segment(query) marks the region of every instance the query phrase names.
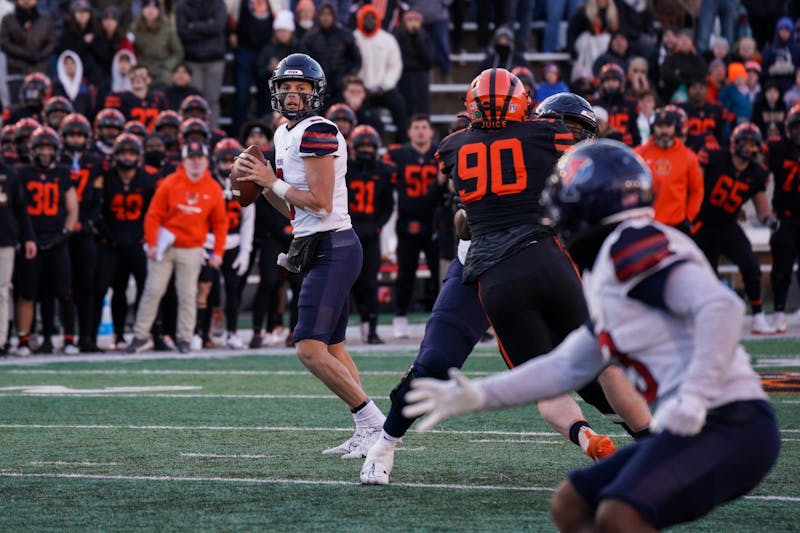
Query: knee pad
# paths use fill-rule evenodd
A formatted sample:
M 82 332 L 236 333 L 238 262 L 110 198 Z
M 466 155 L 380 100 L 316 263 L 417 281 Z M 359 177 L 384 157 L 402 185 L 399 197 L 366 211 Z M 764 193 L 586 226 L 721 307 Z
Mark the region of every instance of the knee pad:
M 405 396 L 410 388 L 410 383 L 416 376 L 416 370 L 413 364 L 402 377 L 400 381 L 392 390 L 389 395 L 392 407 L 400 412 L 405 405 Z

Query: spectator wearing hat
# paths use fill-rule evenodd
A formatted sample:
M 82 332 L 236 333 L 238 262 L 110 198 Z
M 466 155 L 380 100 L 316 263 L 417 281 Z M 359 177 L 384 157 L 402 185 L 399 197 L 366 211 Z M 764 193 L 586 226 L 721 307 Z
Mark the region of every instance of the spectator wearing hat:
M 394 34 L 400 48 L 403 66 L 402 74 L 398 83 L 398 89 L 405 99 L 408 115 L 416 113 L 429 114 L 431 102 L 430 89 L 430 69 L 432 64 L 431 41 L 422 25 L 423 19 L 422 14 L 413 10 L 405 12 L 402 17 L 401 24 L 395 29 Z
M 130 28 L 134 36 L 134 50 L 139 63 L 147 64 L 152 77 L 154 86 L 167 86 L 170 82 L 171 72 L 178 63 L 183 60 L 184 50 L 173 23 L 163 15 L 158 0 L 145 0 L 140 15 Z
M 109 12 L 109 8 L 114 8 L 114 18 L 118 21 L 120 26 L 127 31 L 133 20 L 139 16 L 144 3 L 146 3 L 140 0 L 135 0 L 136 8 L 135 13 L 133 8 L 134 0 L 91 0 L 92 5 L 97 12 L 103 17 L 108 16 Z
M 7 56 L 7 75 L 8 89 L 11 100 L 10 104 L 16 104 L 19 90 L 24 76 L 33 72 L 47 72 L 48 64 L 48 59 L 55 49 L 56 43 L 52 19 L 47 15 L 39 12 L 37 8 L 37 0 L 16 0 L 14 11 L 5 15 L 0 23 L 0 48 Z
M 723 106 L 728 112 L 730 120 L 735 124 L 749 122 L 752 111 L 752 105 L 748 95 L 747 78 L 746 70 L 744 65 L 738 62 L 733 62 L 728 67 L 728 84 L 720 91 L 719 98 Z
M 607 50 L 596 59 L 592 67 L 594 76 L 599 76 L 600 71 L 605 64 L 612 63 L 616 63 L 626 72 L 631 54 L 627 35 L 623 32 L 618 30 L 612 33 L 610 41 Z
M 57 62 L 57 76 L 53 81 L 53 96 L 65 96 L 73 106 L 74 112 L 82 114 L 91 120 L 98 103 L 97 87 L 87 80 L 83 73 L 83 63 L 79 55 L 71 50 L 65 50 L 59 56 Z
M 405 101 L 397 87 L 403 68 L 401 52 L 396 38 L 390 33 L 380 28 L 380 18 L 377 9 L 368 3 L 358 10 L 357 29 L 353 32 L 361 55 L 361 68 L 358 74 L 363 81 L 368 93 L 368 99 L 371 105 L 389 108 L 396 129 L 395 140 L 399 143 L 407 142 L 407 131 L 408 118 Z
M 759 63 L 755 61 L 749 61 L 744 64 L 747 75 L 746 76 L 746 83 L 748 90 L 748 95 L 752 104 L 754 104 L 759 98 L 761 94 L 761 87 L 760 83 L 761 67 Z
M 225 33 L 227 21 L 224 0 L 181 0 L 176 7 L 176 26 L 183 48 L 185 61 L 193 71 L 192 84 L 198 89 L 209 104 L 211 113 L 209 124 L 211 128 L 217 128 L 220 115 L 220 93 L 224 78 L 226 43 Z
M 522 66 L 529 68 L 528 64 L 523 55 L 514 48 L 514 32 L 509 26 L 499 26 L 495 31 L 493 38 L 492 44 L 485 59 L 475 72 L 475 76 L 486 69 L 493 68 L 503 68 L 510 71 L 515 67 Z
M 776 81 L 783 91 L 789 90 L 794 80 L 794 74 L 796 67 L 800 66 L 800 46 L 794 43 L 792 38 L 794 25 L 791 19 L 786 16 L 777 21 L 774 41 L 765 47 L 762 54 L 761 65 L 765 80 L 772 79 Z
M 182 146 L 182 162 L 178 169 L 164 180 L 157 189 L 145 216 L 144 235 L 148 260 L 146 282 L 137 313 L 133 339 L 125 350 L 130 354 L 152 348 L 150 333 L 161 299 L 174 272 L 178 301 L 177 348 L 182 353 L 189 353 L 196 320 L 196 309 L 198 278 L 205 256 L 203 245 L 209 232 L 214 233 L 214 247 L 207 264 L 218 269 L 222 263 L 228 224 L 222 190 L 211 175 L 209 169 L 209 151 L 204 143 L 193 141 Z
M 273 23 L 273 33 L 272 40 L 261 49 L 257 62 L 257 78 L 259 86 L 266 87 L 267 101 L 270 101 L 271 95 L 269 91 L 268 81 L 281 59 L 291 54 L 301 51 L 301 46 L 295 35 L 295 25 L 293 12 L 287 10 L 281 10 L 275 17 Z
M 569 92 L 569 87 L 560 79 L 560 71 L 558 67 L 555 63 L 546 63 L 543 70 L 544 80 L 536 86 L 535 95 L 536 102 L 541 102 L 548 97 L 563 92 Z
M 346 76 L 357 74 L 362 64 L 362 54 L 352 30 L 343 26 L 337 22 L 337 11 L 335 5 L 323 0 L 317 11 L 317 27 L 306 34 L 302 41 L 307 53 L 317 60 L 325 73 L 328 83 L 328 102 L 334 102 L 341 98 L 342 82 Z
M 86 77 L 92 80 L 96 79 L 94 55 L 91 50 L 95 39 L 96 26 L 91 7 L 88 0 L 71 0 L 69 7 L 69 13 L 64 18 L 63 29 L 55 53 L 59 55 L 66 50 L 71 50 L 78 54 L 83 60 L 83 70 Z

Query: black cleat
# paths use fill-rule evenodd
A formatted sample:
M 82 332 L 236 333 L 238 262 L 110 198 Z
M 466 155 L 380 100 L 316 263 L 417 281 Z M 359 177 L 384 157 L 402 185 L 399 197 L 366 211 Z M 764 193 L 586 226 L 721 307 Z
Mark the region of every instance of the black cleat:
M 374 345 L 378 345 L 385 344 L 385 340 L 384 342 L 376 333 L 370 333 L 368 336 L 367 340 L 367 344 Z
M 263 345 L 263 335 L 260 333 L 256 334 L 253 334 L 253 335 L 249 343 L 249 348 L 254 349 L 261 348 Z
M 54 351 L 54 347 L 50 339 L 45 339 L 41 345 L 37 348 L 36 353 L 39 354 L 52 354 Z

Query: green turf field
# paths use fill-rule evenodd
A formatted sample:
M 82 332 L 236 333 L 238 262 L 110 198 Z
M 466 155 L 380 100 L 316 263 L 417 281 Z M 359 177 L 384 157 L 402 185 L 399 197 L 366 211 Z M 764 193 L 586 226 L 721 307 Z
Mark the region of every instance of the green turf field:
M 321 450 L 339 443 L 352 433 L 352 421 L 340 402 L 302 368 L 292 354 L 197 359 L 119 360 L 0 366 L 0 530 L 148 530 L 393 531 L 553 531 L 547 511 L 552 490 L 569 469 L 589 464 L 578 448 L 553 433 L 529 407 L 450 420 L 428 435 L 410 432 L 398 450 L 390 487 L 361 487 L 357 481 L 361 461 L 321 455 Z M 715 511 L 705 519 L 675 531 L 758 532 L 798 531 L 800 527 L 800 382 L 800 341 L 748 342 L 759 370 L 774 377 L 773 385 L 788 391 L 772 395 L 782 429 L 783 447 L 777 467 L 750 496 Z M 382 409 L 388 410 L 387 394 L 413 359 L 413 351 L 377 351 L 355 356 L 366 389 Z M 464 368 L 472 376 L 503 369 L 495 350 L 480 349 Z M 613 433 L 619 445 L 630 441 L 618 428 L 602 421 L 589 407 L 586 411 L 596 428 Z M 793 371 L 795 385 L 780 378 Z

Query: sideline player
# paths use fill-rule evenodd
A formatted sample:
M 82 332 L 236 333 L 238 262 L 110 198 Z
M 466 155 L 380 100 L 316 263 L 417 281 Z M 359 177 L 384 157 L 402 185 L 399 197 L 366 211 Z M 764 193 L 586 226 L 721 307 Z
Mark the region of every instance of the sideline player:
M 276 162 L 276 170 L 246 153 L 240 154 L 234 166 L 242 180 L 252 181 L 265 188 L 263 194 L 275 208 L 291 220 L 294 236 L 287 263 L 294 270 L 306 272 L 299 295 L 299 319 L 293 333 L 298 359 L 351 409 L 356 426 L 354 435 L 338 446 L 325 450 L 324 454 L 335 454 L 348 458 L 361 458 L 380 435 L 385 416 L 363 391 L 356 366 L 345 347 L 345 336 L 349 310 L 349 294 L 362 266 L 362 250 L 348 214 L 345 178 L 347 167 L 347 147 L 343 137 L 333 123 L 318 115 L 326 87 L 325 75 L 318 63 L 307 54 L 291 54 L 280 62 L 269 81 L 272 107 L 288 119 L 288 123 L 277 128 L 273 138 Z
M 461 282 L 464 266 L 470 243 L 463 210 L 456 213 L 456 227 L 461 238 L 458 248 L 458 256 L 451 264 L 426 326 L 419 352 L 412 366 L 390 394 L 392 406 L 387 416 L 382 437 L 368 454 L 361 471 L 360 477 L 363 484 L 388 484 L 394 460 L 394 448 L 410 427 L 414 420 L 401 414 L 411 379 L 428 376 L 444 378 L 449 367 L 461 367 L 489 325 L 479 298 L 477 285 Z M 576 140 L 592 137 L 597 133 L 597 125 L 591 106 L 582 98 L 569 92 L 548 97 L 536 108 L 535 117 L 562 120 Z M 646 409 L 635 402 L 634 406 L 615 405 L 624 414 L 635 430 L 646 430 L 649 420 Z M 597 447 L 588 444 L 600 442 L 602 436 L 596 435 L 583 443 L 582 449 L 591 457 Z M 594 401 L 596 407 L 607 415 L 613 413 L 611 406 Z M 588 389 L 584 392 L 597 394 L 597 384 L 593 383 L 594 390 Z M 468 120 L 463 128 L 469 127 Z
M 531 403 L 575 389 L 611 364 L 621 365 L 655 412 L 652 427 L 656 434 L 619 450 L 605 461 L 569 473 L 551 500 L 551 516 L 560 531 L 652 531 L 699 518 L 719 505 L 749 492 L 761 481 L 776 461 L 780 438 L 773 410 L 740 342 L 745 304 L 719 281 L 703 255 L 687 235 L 651 219 L 652 178 L 645 164 L 622 144 L 606 140 L 580 144 L 559 161 L 557 178 L 549 196 L 560 212 L 556 225 L 568 235 L 568 248 L 596 258 L 590 273 L 584 274 L 584 288 L 592 321 L 577 328 L 556 349 L 513 370 L 472 382 L 453 369 L 448 383 L 430 378 L 413 381 L 406 416 L 432 413 L 419 427 L 427 430 L 439 421 L 454 415 Z

